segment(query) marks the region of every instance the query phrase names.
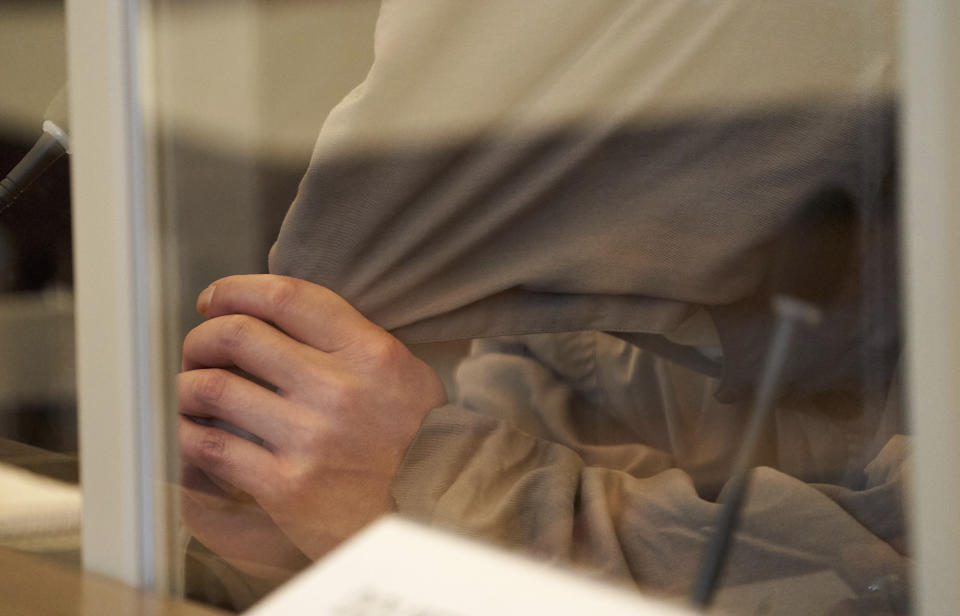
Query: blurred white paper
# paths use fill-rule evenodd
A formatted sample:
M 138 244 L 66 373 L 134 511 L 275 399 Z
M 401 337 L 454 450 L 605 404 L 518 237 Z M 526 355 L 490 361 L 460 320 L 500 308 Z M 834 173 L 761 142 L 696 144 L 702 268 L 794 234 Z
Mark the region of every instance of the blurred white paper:
M 692 616 L 692 612 L 646 599 L 637 594 L 619 589 L 454 536 L 389 516 L 380 521 L 310 568 L 249 611 L 247 616 L 270 616 L 299 614 L 349 616 L 486 616 L 492 614 L 529 614 L 548 613 L 554 616 L 593 614 L 606 615 Z

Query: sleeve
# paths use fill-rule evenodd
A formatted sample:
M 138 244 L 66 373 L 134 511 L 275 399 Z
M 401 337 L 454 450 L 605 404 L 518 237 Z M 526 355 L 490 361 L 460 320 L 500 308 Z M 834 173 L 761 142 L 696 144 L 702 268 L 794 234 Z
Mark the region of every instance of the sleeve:
M 483 364 L 485 373 L 496 378 L 499 386 L 480 388 L 487 393 L 462 391 L 457 403 L 431 411 L 410 449 L 394 485 L 394 496 L 400 513 L 464 534 L 522 551 L 552 562 L 570 564 L 599 575 L 678 596 L 687 595 L 724 497 L 722 489 L 715 501 L 703 497 L 689 472 L 676 467 L 673 456 L 627 434 L 622 442 L 603 447 L 576 442 L 548 441 L 549 431 L 523 422 L 524 415 L 539 413 L 529 403 L 577 406 L 577 390 L 531 353 L 529 348 L 503 349 L 471 358 L 459 369 L 459 381 Z M 839 601 L 855 595 L 877 575 L 877 567 L 901 576 L 906 560 L 871 528 L 870 514 L 878 527 L 890 523 L 890 508 L 900 509 L 900 465 L 889 461 L 873 464 L 868 490 L 858 491 L 829 485 L 826 490 L 769 467 L 756 468 L 741 527 L 723 580 L 726 587 L 782 582 L 786 578 L 819 580 L 809 599 Z M 836 582 L 831 598 L 816 573 L 830 572 Z M 871 554 L 872 571 L 851 563 L 851 555 Z M 888 458 L 906 455 L 901 447 L 886 448 L 881 455 Z M 508 366 L 510 370 L 495 371 L 493 364 Z M 599 416 L 610 413 L 590 405 Z M 490 405 L 499 406 L 494 417 Z

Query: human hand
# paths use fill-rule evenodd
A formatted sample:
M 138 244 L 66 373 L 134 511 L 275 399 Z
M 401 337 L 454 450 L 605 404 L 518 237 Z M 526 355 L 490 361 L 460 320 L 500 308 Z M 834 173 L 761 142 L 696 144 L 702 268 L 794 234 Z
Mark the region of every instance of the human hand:
M 359 314 L 347 302 L 326 288 L 297 279 L 266 275 L 248 275 L 220 279 L 201 294 L 197 309 L 209 319 L 187 334 L 183 349 L 183 371 L 178 380 L 180 449 L 185 464 L 247 492 L 291 542 L 311 558 L 318 558 L 380 515 L 394 509 L 389 486 L 426 413 L 446 401 L 442 383 L 432 369 L 410 353 L 401 342 Z M 185 416 L 218 418 L 264 439 L 260 445 L 218 428 L 196 424 Z M 198 510 L 183 509 L 188 529 L 202 519 L 203 506 Z M 274 391 L 234 373 L 236 368 L 278 388 Z
M 191 534 L 200 542 L 238 570 L 275 586 L 285 581 L 310 564 L 311 560 L 290 541 L 262 508 L 250 497 L 216 482 L 196 467 L 183 462 L 181 470 L 182 483 L 181 498 L 182 517 Z

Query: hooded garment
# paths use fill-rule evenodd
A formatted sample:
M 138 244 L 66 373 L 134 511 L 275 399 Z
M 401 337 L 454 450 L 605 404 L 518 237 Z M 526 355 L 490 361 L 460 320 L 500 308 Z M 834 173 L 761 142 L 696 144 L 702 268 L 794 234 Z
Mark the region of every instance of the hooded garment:
M 787 369 L 784 399 L 776 410 L 743 524 L 743 540 L 728 580 L 748 584 L 827 571 L 840 572 L 847 590 L 827 596 L 800 590 L 806 609 L 858 593 L 870 579 L 856 569 L 858 548 L 900 572 L 902 541 L 902 412 L 889 388 L 898 353 L 894 181 L 895 1 L 758 2 L 751 0 L 486 0 L 475 2 L 384 0 L 377 26 L 374 62 L 365 80 L 329 115 L 271 256 L 269 269 L 329 287 L 406 343 L 482 338 L 457 373 L 458 391 L 450 404 L 429 414 L 394 485 L 400 511 L 472 535 L 673 593 L 684 593 L 708 535 L 747 413 L 746 401 L 767 348 L 771 257 L 800 211 L 824 187 L 842 190 L 856 206 L 853 258 L 839 292 L 826 303 L 824 326 L 801 336 Z

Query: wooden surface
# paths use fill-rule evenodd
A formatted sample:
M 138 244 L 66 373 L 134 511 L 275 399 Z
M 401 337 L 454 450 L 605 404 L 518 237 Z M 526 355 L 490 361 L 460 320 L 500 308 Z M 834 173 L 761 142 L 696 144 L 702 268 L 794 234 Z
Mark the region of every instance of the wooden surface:
M 0 616 L 215 616 L 227 613 L 187 602 L 161 598 L 108 579 L 22 553 L 0 548 Z

